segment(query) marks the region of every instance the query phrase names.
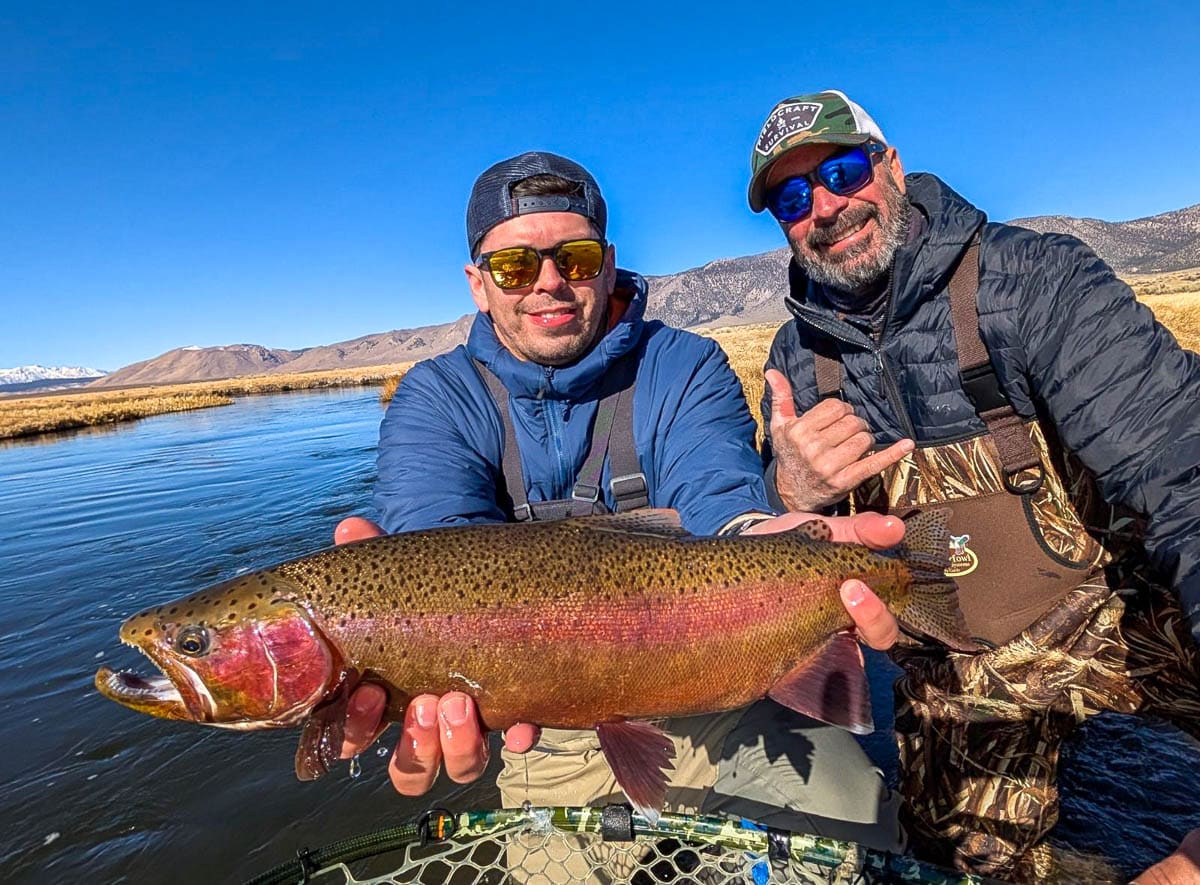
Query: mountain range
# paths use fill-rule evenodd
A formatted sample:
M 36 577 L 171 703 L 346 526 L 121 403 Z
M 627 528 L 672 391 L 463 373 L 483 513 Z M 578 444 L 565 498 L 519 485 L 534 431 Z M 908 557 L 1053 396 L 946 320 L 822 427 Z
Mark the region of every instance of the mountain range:
M 473 316 L 469 313 L 450 323 L 371 334 L 345 342 L 300 350 L 281 350 L 253 344 L 180 348 L 108 374 L 90 386 L 173 383 L 261 374 L 375 366 L 419 360 L 444 352 L 465 341 Z M 686 328 L 782 321 L 788 317 L 783 302 L 789 253 L 787 247 L 764 253 L 736 258 L 722 258 L 680 273 L 646 278 L 650 287 L 646 316 Z M 1041 232 L 1062 232 L 1084 240 L 1119 273 L 1162 272 L 1200 266 L 1200 209 L 1199 205 L 1127 222 L 1107 222 L 1095 219 L 1052 215 L 1018 219 L 1010 223 Z
M 104 371 L 98 369 L 73 366 L 50 367 L 38 365 L 29 365 L 10 368 L 0 368 L 0 392 L 10 393 L 27 392 L 81 386 L 105 375 Z

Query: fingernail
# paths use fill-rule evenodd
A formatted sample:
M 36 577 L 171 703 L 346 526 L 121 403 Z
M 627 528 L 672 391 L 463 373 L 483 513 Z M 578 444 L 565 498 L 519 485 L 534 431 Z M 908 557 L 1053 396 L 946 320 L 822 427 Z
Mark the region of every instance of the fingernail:
M 844 599 L 847 605 L 854 607 L 860 605 L 866 598 L 864 587 L 857 582 L 851 582 L 847 587 L 844 593 Z
M 447 699 L 442 705 L 442 715 L 448 725 L 455 726 L 460 726 L 466 723 L 467 719 L 467 707 L 465 698 L 458 696 Z
M 433 728 L 436 724 L 436 712 L 435 705 L 428 702 L 420 702 L 416 704 L 415 714 L 418 725 L 423 728 Z

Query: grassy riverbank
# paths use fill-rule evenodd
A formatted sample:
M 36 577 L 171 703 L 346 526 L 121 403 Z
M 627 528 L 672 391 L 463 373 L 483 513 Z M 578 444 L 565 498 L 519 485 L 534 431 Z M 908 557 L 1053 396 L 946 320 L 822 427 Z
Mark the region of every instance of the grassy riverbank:
M 355 386 L 382 385 L 390 377 L 399 380 L 410 363 L 386 366 L 305 373 L 263 375 L 217 381 L 119 389 L 74 390 L 31 396 L 0 397 L 0 439 L 11 439 L 71 429 L 109 425 L 156 415 L 231 404 L 235 396 Z

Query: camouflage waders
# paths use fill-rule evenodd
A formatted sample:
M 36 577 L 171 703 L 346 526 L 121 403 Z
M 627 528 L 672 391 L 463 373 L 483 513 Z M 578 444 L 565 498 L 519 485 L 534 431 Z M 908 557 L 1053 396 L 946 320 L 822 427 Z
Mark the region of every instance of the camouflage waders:
M 950 282 L 951 311 L 963 385 L 987 429 L 979 436 L 944 445 L 923 446 L 854 492 L 852 507 L 902 513 L 914 507 L 947 506 L 951 511 L 951 576 L 956 579 L 969 630 L 995 649 L 974 656 L 927 648 L 904 648 L 893 655 L 905 670 L 895 687 L 903 820 L 913 852 L 925 859 L 987 875 L 1033 882 L 1049 875 L 1049 848 L 1041 843 L 1058 816 L 1057 770 L 1062 742 L 1081 721 L 1101 711 L 1154 713 L 1200 739 L 1200 656 L 1173 594 L 1154 580 L 1140 550 L 1140 521 L 1102 501 L 1088 472 L 1036 421 L 1022 421 L 1014 412 L 995 375 L 979 335 L 976 305 L 978 247 L 970 248 Z M 818 390 L 829 396 L 840 390 L 840 365 L 830 356 L 817 353 Z

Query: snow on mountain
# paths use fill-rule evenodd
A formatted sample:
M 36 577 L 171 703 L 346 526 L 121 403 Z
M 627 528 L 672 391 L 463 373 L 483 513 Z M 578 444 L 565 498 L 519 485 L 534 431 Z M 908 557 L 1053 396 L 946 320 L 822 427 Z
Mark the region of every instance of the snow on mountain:
M 103 377 L 107 372 L 98 369 L 79 367 L 48 367 L 37 365 L 29 365 L 10 368 L 0 368 L 0 385 L 19 384 L 47 380 L 90 378 Z

